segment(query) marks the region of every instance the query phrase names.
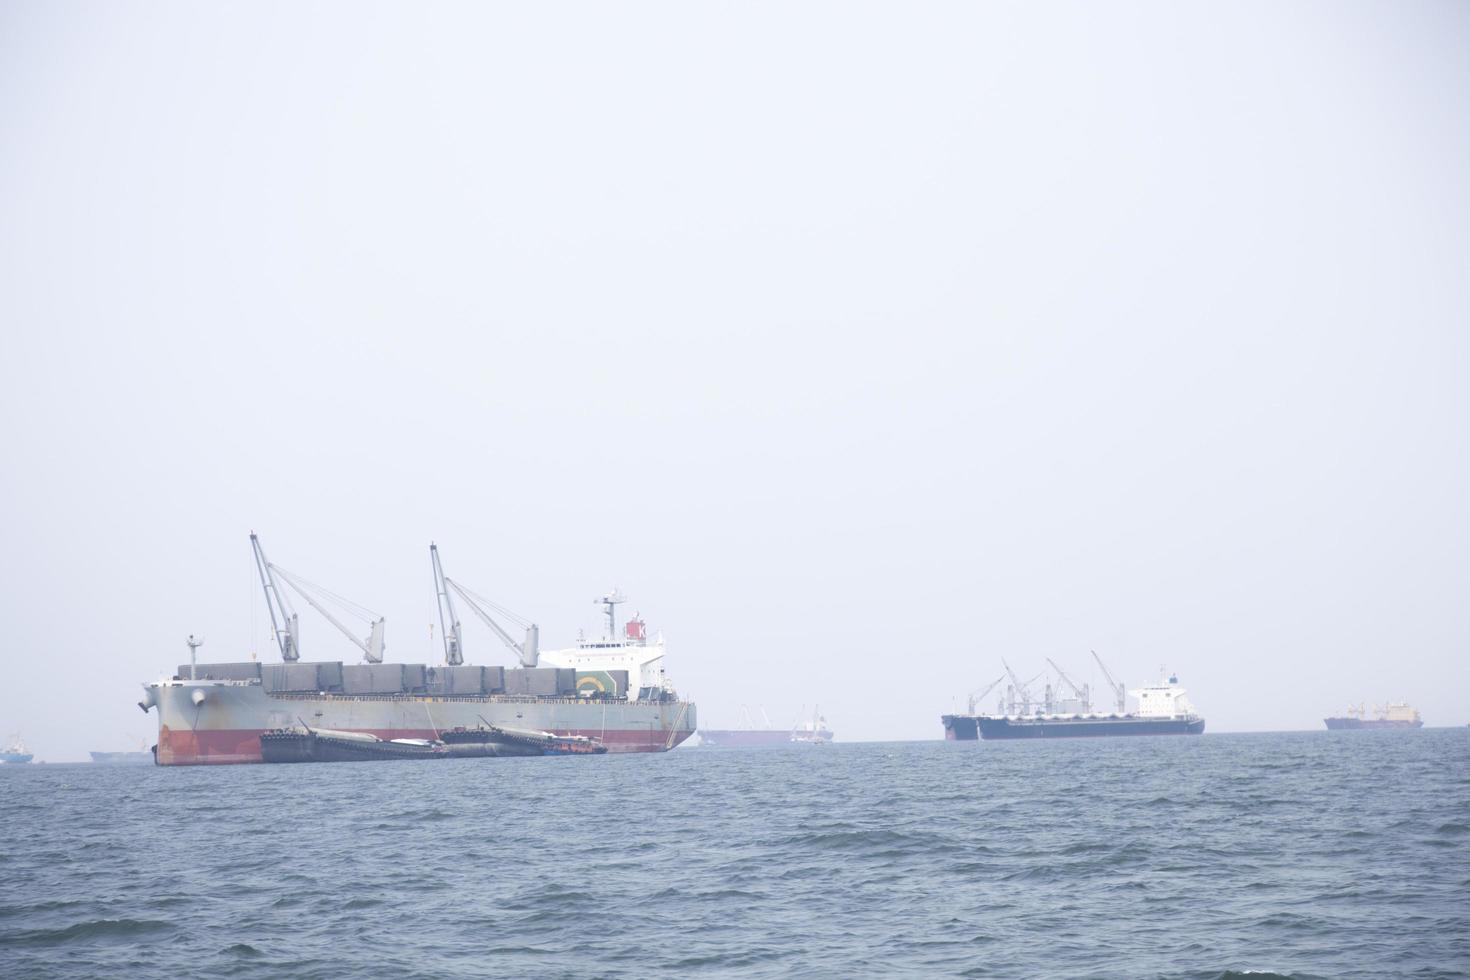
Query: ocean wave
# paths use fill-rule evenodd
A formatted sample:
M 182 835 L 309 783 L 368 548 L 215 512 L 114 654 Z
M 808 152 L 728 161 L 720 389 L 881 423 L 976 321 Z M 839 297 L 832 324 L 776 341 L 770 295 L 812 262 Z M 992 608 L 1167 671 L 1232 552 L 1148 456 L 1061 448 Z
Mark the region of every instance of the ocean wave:
M 891 830 L 871 829 L 869 830 L 823 831 L 795 834 L 775 841 L 773 845 L 783 850 L 821 851 L 865 854 L 877 857 L 889 857 L 945 845 L 943 839 L 933 834 L 912 835 Z
M 577 978 L 592 975 L 631 980 L 733 975 L 761 980 L 798 976 L 1119 976 L 1176 980 L 1451 975 L 1470 960 L 1470 911 L 1451 899 L 1470 890 L 1465 860 L 1470 792 L 1435 773 L 1470 744 L 1470 731 L 1404 740 L 1396 756 L 1359 740 L 1334 744 L 1329 755 L 1311 735 L 1209 737 L 1184 744 L 1045 744 L 973 755 L 936 743 L 805 753 L 610 756 L 579 766 L 495 766 L 494 808 L 486 807 L 484 783 L 453 767 L 228 767 L 140 772 L 148 791 L 125 799 L 105 773 L 75 772 L 70 793 L 49 796 L 44 826 L 0 795 L 0 819 L 12 826 L 0 888 L 0 975 L 68 980 L 226 975 L 241 980 L 341 980 L 356 976 Z M 1278 774 L 1241 768 L 1265 753 L 1292 767 Z
M 0 905 L 0 919 L 22 916 L 33 916 L 38 914 L 73 908 L 87 903 L 81 900 L 52 900 L 9 905 Z
M 170 931 L 176 928 L 173 924 L 163 921 L 122 918 L 89 920 L 54 929 L 41 929 L 11 933 L 0 933 L 0 945 L 19 946 L 39 946 L 62 945 L 90 941 L 132 941 L 142 937 Z
M 261 950 L 247 943 L 235 943 L 221 951 L 223 954 L 232 956 L 252 958 L 261 957 L 265 955 Z

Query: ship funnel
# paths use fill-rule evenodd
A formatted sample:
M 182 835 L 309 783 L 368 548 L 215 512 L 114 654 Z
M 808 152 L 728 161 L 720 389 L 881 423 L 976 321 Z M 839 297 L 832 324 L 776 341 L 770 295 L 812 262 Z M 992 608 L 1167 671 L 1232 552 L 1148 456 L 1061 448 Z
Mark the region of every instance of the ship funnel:
M 520 658 L 523 666 L 528 668 L 535 667 L 539 660 L 539 627 L 532 623 L 526 630 L 524 643 L 521 645 Z

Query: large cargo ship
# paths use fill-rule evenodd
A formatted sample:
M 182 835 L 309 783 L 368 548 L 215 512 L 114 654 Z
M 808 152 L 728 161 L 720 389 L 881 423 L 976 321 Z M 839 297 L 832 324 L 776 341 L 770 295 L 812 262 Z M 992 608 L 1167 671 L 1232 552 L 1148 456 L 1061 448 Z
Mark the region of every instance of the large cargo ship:
M 445 651 L 444 665 L 383 662 L 383 619 L 359 607 L 352 607 L 369 626 L 365 640 L 341 623 L 324 605 L 327 593 L 267 561 L 256 536 L 251 539 L 282 661 L 276 665 L 250 661 L 198 664 L 196 650 L 202 642 L 189 637 L 190 659 L 171 676 L 144 686 L 143 711 L 158 710 L 157 764 L 163 765 L 261 763 L 261 734 L 297 727 L 369 734 L 381 739 L 439 739 L 441 732 L 490 726 L 596 739 L 613 752 L 661 752 L 674 748 L 695 732 L 696 705 L 679 697 L 665 674 L 663 636 L 650 640 L 643 620 L 635 616 L 616 631 L 616 607 L 627 599 L 615 590 L 599 599 L 609 624 L 605 636 L 579 639 L 573 648 L 541 652 L 537 625 L 525 622 L 525 640 L 515 641 L 488 610 L 514 620 L 514 616 L 444 576 L 437 548 L 431 549 Z M 298 619 L 281 585 L 301 595 L 364 652 L 364 664 L 300 661 Z M 516 667 L 467 665 L 463 661 L 462 631 L 453 599 L 457 595 L 518 657 Z
M 742 708 L 740 726 L 735 729 L 721 730 L 701 729 L 698 734 L 700 746 L 726 748 L 772 748 L 797 744 L 829 744 L 833 739 L 833 733 L 827 726 L 825 718 L 815 711 L 810 720 L 797 723 L 792 729 L 774 729 L 762 711 L 765 727 L 755 727 L 746 708 Z
M 786 730 L 774 729 L 737 729 L 724 730 L 708 729 L 699 731 L 699 744 L 704 747 L 725 748 L 771 748 L 790 745 L 792 741 L 792 733 Z
M 152 752 L 146 750 L 142 751 L 90 751 L 91 761 L 96 764 L 115 765 L 150 764 L 154 761 Z
M 1375 717 L 1369 718 L 1364 704 L 1349 707 L 1342 716 L 1325 718 L 1324 723 L 1329 730 L 1390 729 L 1417 729 L 1423 727 L 1423 722 L 1418 711 L 1405 702 L 1391 702 L 1380 708 L 1375 706 L 1374 711 Z
M 1138 701 L 1137 711 L 1127 712 L 1124 684 L 1117 682 L 1098 659 L 1115 700 L 1115 710 L 1108 713 L 1093 712 L 1089 686 L 1076 686 L 1054 662 L 1048 661 L 1056 672 L 1059 684 L 1046 683 L 1042 698 L 1034 699 L 1028 686 L 1038 678 L 1023 682 L 1006 665 L 1006 673 L 982 692 L 970 697 L 968 713 L 940 716 L 948 740 L 1134 736 L 1145 735 L 1198 735 L 1204 732 L 1206 721 L 1195 712 L 1176 676 L 1172 674 L 1153 685 L 1126 692 Z M 995 713 L 976 713 L 975 703 L 1008 678 L 1011 682 Z M 1063 685 L 1071 694 L 1064 698 Z

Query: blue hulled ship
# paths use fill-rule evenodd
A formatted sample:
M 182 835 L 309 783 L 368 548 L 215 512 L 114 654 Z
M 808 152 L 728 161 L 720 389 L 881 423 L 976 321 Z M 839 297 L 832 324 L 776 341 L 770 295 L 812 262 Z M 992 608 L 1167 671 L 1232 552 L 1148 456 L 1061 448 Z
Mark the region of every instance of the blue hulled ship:
M 948 740 L 1106 737 L 1152 735 L 1198 735 L 1204 732 L 1205 720 L 1195 711 L 1176 675 L 1170 674 L 1156 684 L 1125 692 L 1123 683 L 1116 681 L 1094 652 L 1114 697 L 1114 711 L 1107 713 L 1093 712 L 1089 686 L 1076 686 L 1054 662 L 1047 660 L 1057 675 L 1057 683 L 1046 682 L 1043 697 L 1034 699 L 1030 687 L 1041 675 L 1022 682 L 1006 664 L 1006 673 L 983 691 L 970 697 L 968 713 L 941 716 Z M 1010 683 L 993 714 L 975 713 L 976 702 L 1009 678 Z M 1130 694 L 1138 704 L 1136 711 L 1127 711 L 1126 699 Z
M 4 751 L 0 751 L 0 764 L 20 764 L 32 762 L 33 756 L 18 735 L 12 737 Z

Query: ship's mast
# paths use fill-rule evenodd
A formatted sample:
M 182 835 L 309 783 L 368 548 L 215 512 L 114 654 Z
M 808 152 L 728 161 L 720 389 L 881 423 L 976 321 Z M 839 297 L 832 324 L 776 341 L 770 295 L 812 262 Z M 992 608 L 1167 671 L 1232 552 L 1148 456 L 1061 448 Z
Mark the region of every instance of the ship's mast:
M 605 605 L 604 613 L 608 620 L 608 629 L 607 636 L 609 640 L 617 640 L 615 605 L 626 602 L 628 598 L 615 587 L 611 592 L 593 601 Z
M 197 680 L 197 648 L 203 644 L 203 638 L 196 639 L 191 633 L 186 640 L 187 644 L 190 650 L 190 680 Z
M 441 628 L 444 638 L 446 664 L 453 666 L 463 664 L 461 625 L 456 615 L 440 559 L 436 544 L 431 543 L 430 550 L 438 603 Z
M 250 538 L 275 636 L 284 662 L 294 662 L 299 660 L 298 617 L 278 588 L 272 568 L 265 556 L 257 535 L 252 532 Z

